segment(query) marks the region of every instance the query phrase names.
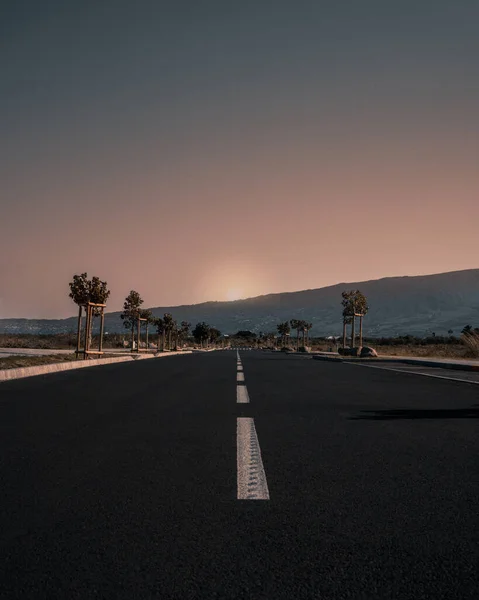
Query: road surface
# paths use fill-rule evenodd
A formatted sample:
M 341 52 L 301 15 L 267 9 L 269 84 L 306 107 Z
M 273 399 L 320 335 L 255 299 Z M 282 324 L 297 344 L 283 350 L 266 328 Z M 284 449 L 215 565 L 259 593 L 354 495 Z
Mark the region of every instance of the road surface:
M 474 599 L 479 598 L 479 431 L 479 385 L 272 353 L 244 352 L 225 351 L 98 367 L 0 383 L 0 598 L 221 599 Z

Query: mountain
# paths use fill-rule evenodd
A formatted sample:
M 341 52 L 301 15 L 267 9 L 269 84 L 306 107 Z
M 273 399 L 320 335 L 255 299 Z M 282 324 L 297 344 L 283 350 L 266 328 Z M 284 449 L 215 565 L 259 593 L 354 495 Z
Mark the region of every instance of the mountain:
M 174 307 L 159 307 L 151 309 L 156 316 L 171 312 L 177 321 L 187 320 L 194 325 L 199 321 L 205 321 L 226 333 L 233 333 L 241 329 L 256 331 L 275 331 L 278 322 L 295 318 L 302 318 L 313 323 L 312 335 L 339 335 L 342 329 L 341 306 L 341 294 L 342 290 L 359 289 L 367 296 L 370 308 L 364 322 L 364 333 L 371 336 L 409 334 L 424 336 L 434 332 L 438 335 L 447 333 L 450 328 L 457 335 L 465 325 L 479 326 L 479 268 L 432 275 L 391 277 L 368 281 L 338 284 L 317 289 L 294 292 L 272 294 L 230 302 L 212 302 Z M 0 333 L 57 333 L 74 332 L 76 328 L 76 317 L 60 320 L 0 319 Z M 113 333 L 123 331 L 120 312 L 112 312 L 105 315 L 105 331 Z

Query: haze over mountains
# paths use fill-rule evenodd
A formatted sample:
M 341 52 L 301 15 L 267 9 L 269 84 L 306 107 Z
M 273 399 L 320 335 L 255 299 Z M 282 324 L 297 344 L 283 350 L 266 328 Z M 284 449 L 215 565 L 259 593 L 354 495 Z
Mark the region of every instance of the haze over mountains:
M 194 324 L 202 320 L 228 334 L 244 329 L 259 332 L 275 331 L 278 322 L 296 318 L 313 322 L 312 335 L 340 335 L 342 328 L 341 291 L 358 288 L 367 296 L 370 309 L 365 321 L 365 334 L 373 336 L 411 334 L 421 336 L 446 334 L 450 329 L 457 335 L 465 325 L 479 326 L 479 268 L 438 274 L 422 276 L 389 277 L 370 281 L 342 283 L 318 289 L 266 295 L 247 299 L 228 302 L 212 302 L 174 307 L 157 307 L 151 309 L 156 316 L 170 311 L 177 321 L 186 320 Z M 76 331 L 76 316 L 67 319 L 51 320 L 21 319 L 0 319 L 0 333 L 64 333 Z M 124 331 L 119 312 L 111 312 L 105 316 L 105 331 L 111 333 Z

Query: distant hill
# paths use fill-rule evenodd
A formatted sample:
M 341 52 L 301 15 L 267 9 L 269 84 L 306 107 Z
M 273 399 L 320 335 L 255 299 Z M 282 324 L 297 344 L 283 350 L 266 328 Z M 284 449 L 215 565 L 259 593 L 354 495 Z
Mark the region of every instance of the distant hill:
M 303 318 L 313 323 L 312 335 L 339 335 L 342 329 L 341 320 L 341 291 L 359 288 L 368 298 L 370 310 L 364 322 L 365 334 L 373 336 L 402 334 L 427 335 L 434 332 L 438 335 L 447 333 L 450 328 L 457 334 L 467 323 L 479 327 L 479 268 L 432 275 L 407 277 L 392 277 L 369 281 L 342 283 L 318 289 L 265 295 L 231 302 L 212 302 L 174 307 L 157 307 L 151 309 L 156 316 L 170 311 L 177 321 L 187 320 L 194 325 L 199 321 L 204 321 L 218 328 L 224 333 L 233 333 L 241 329 L 266 332 L 275 330 L 277 322 L 296 318 Z M 76 327 L 76 317 L 60 320 L 0 319 L 0 333 L 49 333 L 74 332 Z M 105 330 L 112 333 L 123 331 L 119 311 L 105 315 Z

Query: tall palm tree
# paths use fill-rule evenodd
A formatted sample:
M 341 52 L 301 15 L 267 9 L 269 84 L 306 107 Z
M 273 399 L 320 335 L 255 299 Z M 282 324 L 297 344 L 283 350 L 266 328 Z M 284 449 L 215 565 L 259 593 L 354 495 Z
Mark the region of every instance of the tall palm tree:
M 191 323 L 190 323 L 186 321 L 182 321 L 180 325 L 180 338 L 183 344 L 186 340 L 187 340 L 191 326 Z
M 296 351 L 299 351 L 299 341 L 300 331 L 302 330 L 303 326 L 303 321 L 301 320 L 295 319 L 290 320 L 291 328 L 296 330 L 297 334 L 296 349 Z
M 165 333 L 164 322 L 162 318 L 160 317 L 154 317 L 153 322 L 156 328 L 156 331 L 158 335 L 158 352 L 163 351 L 164 349 Z
M 290 325 L 288 321 L 284 321 L 286 322 L 279 323 L 277 326 L 277 330 L 278 332 L 281 336 L 281 343 L 284 348 L 286 345 L 286 338 L 287 336 L 290 332 Z
M 178 350 L 178 348 L 179 332 L 180 332 L 177 321 L 174 321 L 173 330 L 172 329 L 172 334 L 174 337 L 174 350 Z
M 313 325 L 312 323 L 304 321 L 304 329 L 306 336 L 306 343 L 303 345 L 308 346 L 309 346 L 309 331 L 312 329 Z
M 165 332 L 167 336 L 168 342 L 168 350 L 171 350 L 172 332 L 173 334 L 174 326 L 174 320 L 171 314 L 169 313 L 165 313 L 163 319 L 164 320 Z

